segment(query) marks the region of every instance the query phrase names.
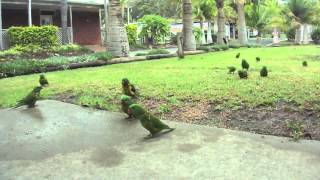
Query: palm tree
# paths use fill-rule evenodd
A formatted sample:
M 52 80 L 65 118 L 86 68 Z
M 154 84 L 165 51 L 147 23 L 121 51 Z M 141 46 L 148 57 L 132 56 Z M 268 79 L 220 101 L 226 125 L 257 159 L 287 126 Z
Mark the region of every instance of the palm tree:
M 119 57 L 123 57 L 128 56 L 129 52 L 129 45 L 126 30 L 124 26 L 124 24 L 121 12 L 120 0 L 110 0 L 109 12 L 108 21 L 109 22 L 107 34 L 108 47 L 107 48 L 114 56 Z
M 61 0 L 61 19 L 62 35 L 62 44 L 67 44 L 68 42 L 68 37 L 67 20 L 67 13 L 68 9 L 67 0 Z
M 215 0 L 217 9 L 218 9 L 217 20 L 218 29 L 217 38 L 217 44 L 224 44 L 223 38 L 225 37 L 225 23 L 224 6 L 224 0 Z
M 248 43 L 247 35 L 246 22 L 245 17 L 245 13 L 244 8 L 245 4 L 245 0 L 234 0 L 236 1 L 238 17 L 238 33 L 239 43 L 243 45 Z
M 290 0 L 288 3 L 288 9 L 289 9 L 294 22 L 296 31 L 296 35 L 295 42 L 299 44 L 302 40 L 301 33 L 302 35 L 302 27 L 304 27 L 303 36 L 303 40 L 306 44 L 308 40 L 307 39 L 307 24 L 311 21 L 312 17 L 312 7 L 310 1 L 306 0 Z
M 263 1 L 251 1 L 253 2 L 246 6 L 246 15 L 247 25 L 254 29 L 258 31 L 257 40 L 258 44 L 260 42 L 262 31 L 266 30 L 267 26 L 270 25 L 277 25 L 275 24 L 279 22 L 280 19 L 276 16 L 281 14 L 281 10 L 279 7 L 277 0 L 267 0 Z M 275 26 L 274 31 L 274 35 L 278 33 Z
M 203 12 L 201 3 L 200 3 L 196 5 L 194 9 L 195 9 L 194 12 L 196 20 L 197 18 L 200 22 L 200 27 L 201 33 L 200 44 L 206 44 L 205 33 L 204 28 L 204 24 L 205 18 Z
M 186 51 L 192 51 L 196 50 L 196 47 L 195 38 L 193 34 L 193 29 L 192 10 L 192 1 L 190 0 L 183 0 L 183 39 L 183 49 Z
M 211 24 L 212 20 L 216 15 L 215 1 L 211 0 L 202 0 L 201 7 L 204 18 L 206 19 L 208 23 L 207 36 L 207 43 L 213 43 L 211 31 L 212 31 L 212 27 Z

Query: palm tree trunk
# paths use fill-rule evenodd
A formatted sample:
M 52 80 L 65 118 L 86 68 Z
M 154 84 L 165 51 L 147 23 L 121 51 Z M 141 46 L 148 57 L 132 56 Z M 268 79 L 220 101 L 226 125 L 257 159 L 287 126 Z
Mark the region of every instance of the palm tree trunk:
M 62 44 L 67 44 L 68 42 L 68 37 L 67 20 L 67 15 L 68 9 L 67 0 L 61 0 L 61 19 L 62 35 Z
M 126 31 L 121 13 L 121 9 L 120 2 L 119 0 L 110 0 L 109 13 L 109 18 L 108 20 L 109 24 L 107 37 L 108 41 L 108 49 L 114 56 L 119 57 L 123 57 L 128 56 L 129 52 L 129 45 Z
M 192 1 L 190 0 L 183 0 L 183 37 L 184 41 L 183 43 L 183 47 L 185 51 L 192 51 L 196 50 L 196 45 L 195 38 L 193 34 L 193 29 L 192 10 Z
M 200 44 L 206 44 L 205 33 L 203 23 L 203 21 L 200 21 L 201 36 L 201 40 Z
M 209 44 L 213 43 L 212 36 L 212 32 L 211 34 L 212 29 L 211 25 L 211 21 L 209 18 L 208 23 L 207 38 L 207 43 Z
M 224 7 L 220 8 L 222 7 L 218 8 L 218 14 L 217 23 L 218 27 L 217 40 L 217 44 L 224 44 L 224 40 L 223 39 L 225 36 L 225 18 L 223 8 Z
M 243 45 L 247 44 L 248 40 L 247 37 L 247 33 L 245 17 L 244 6 L 245 1 L 243 0 L 237 0 L 238 19 L 238 34 L 239 42 L 242 46 Z

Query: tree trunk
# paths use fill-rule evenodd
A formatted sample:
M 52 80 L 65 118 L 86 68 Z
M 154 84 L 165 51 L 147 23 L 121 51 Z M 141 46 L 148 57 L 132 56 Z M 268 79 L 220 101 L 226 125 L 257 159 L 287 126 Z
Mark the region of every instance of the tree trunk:
M 208 20 L 208 24 L 207 37 L 207 43 L 209 44 L 213 43 L 212 36 L 212 32 L 211 34 L 212 29 L 211 24 L 211 20 Z
M 68 44 L 68 34 L 67 21 L 67 17 L 68 7 L 67 0 L 61 0 L 61 20 L 62 36 L 62 44 Z
M 243 45 L 247 44 L 248 40 L 247 37 L 247 33 L 245 17 L 244 6 L 244 0 L 237 0 L 238 19 L 238 34 L 239 42 L 242 46 Z
M 126 31 L 121 13 L 121 9 L 120 2 L 119 0 L 110 0 L 109 13 L 109 17 L 108 22 L 109 22 L 107 38 L 108 40 L 108 49 L 114 56 L 119 57 L 124 57 L 129 55 L 129 45 Z
M 308 44 L 309 43 L 308 34 L 309 33 L 308 30 L 308 24 L 304 24 L 303 27 L 303 44 Z
M 184 59 L 184 54 L 182 46 L 183 39 L 180 33 L 178 33 L 177 36 L 177 44 L 178 48 L 177 53 L 178 57 L 182 59 L 183 57 Z
M 200 21 L 201 36 L 201 41 L 200 42 L 201 46 L 202 44 L 206 44 L 205 33 L 203 25 L 203 21 Z
M 183 0 L 183 37 L 184 41 L 183 43 L 183 47 L 185 51 L 194 51 L 196 50 L 196 46 L 195 37 L 193 34 L 193 29 L 192 10 L 192 1 L 190 0 Z
M 218 9 L 218 14 L 217 23 L 218 27 L 217 40 L 217 44 L 224 44 L 224 42 L 223 38 L 225 38 L 225 18 L 224 14 L 223 7 Z

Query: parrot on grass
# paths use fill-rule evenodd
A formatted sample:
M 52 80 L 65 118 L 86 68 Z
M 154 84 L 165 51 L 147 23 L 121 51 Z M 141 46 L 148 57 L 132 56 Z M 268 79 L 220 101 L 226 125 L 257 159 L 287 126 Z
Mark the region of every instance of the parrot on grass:
M 123 78 L 122 81 L 123 94 L 125 94 L 126 95 L 134 98 L 138 96 L 138 95 L 137 92 L 138 94 L 137 90 L 133 84 L 131 84 L 127 78 Z
M 39 80 L 40 85 L 43 86 L 48 86 L 49 84 L 48 80 L 46 78 L 43 74 L 41 74 Z

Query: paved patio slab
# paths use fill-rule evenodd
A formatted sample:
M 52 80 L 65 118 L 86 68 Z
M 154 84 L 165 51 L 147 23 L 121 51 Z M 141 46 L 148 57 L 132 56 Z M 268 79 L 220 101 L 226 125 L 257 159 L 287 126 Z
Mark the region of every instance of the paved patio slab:
M 123 120 L 126 116 L 122 114 L 96 110 L 85 108 L 70 104 L 54 101 L 47 100 L 38 102 L 38 106 L 33 109 L 20 108 L 0 110 L 0 179 L 109 179 L 238 179 L 302 179 L 315 180 L 320 178 L 320 141 L 306 141 L 294 142 L 286 138 L 259 135 L 209 127 L 167 121 L 168 125 L 178 128 L 171 133 L 166 134 L 158 138 L 148 140 L 142 139 L 148 134 L 136 120 L 131 121 Z

